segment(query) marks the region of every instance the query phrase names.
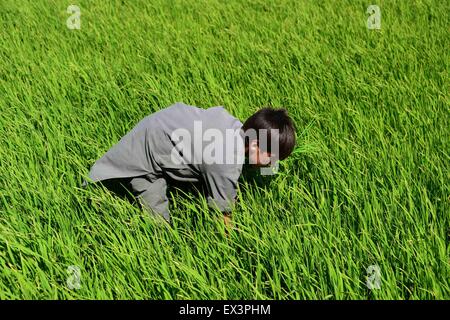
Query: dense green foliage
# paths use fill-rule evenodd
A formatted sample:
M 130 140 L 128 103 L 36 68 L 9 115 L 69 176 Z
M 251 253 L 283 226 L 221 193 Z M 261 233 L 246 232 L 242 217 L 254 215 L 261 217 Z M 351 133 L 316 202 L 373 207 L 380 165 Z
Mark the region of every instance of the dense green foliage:
M 449 161 L 449 22 L 450 2 L 434 0 L 412 1 L 377 1 L 381 9 L 381 31 L 366 28 L 368 1 L 159 0 L 101 1 L 76 0 L 81 12 L 81 30 L 71 30 L 66 26 L 68 1 L 0 0 L 0 299 L 109 299 L 113 298 L 200 299 L 439 299 L 450 298 L 449 231 L 450 214 Z M 204 107 L 222 105 L 242 121 L 265 104 L 288 109 L 296 124 L 299 143 L 293 155 L 282 163 L 280 173 L 262 185 L 246 182 L 241 185 L 238 204 L 233 216 L 237 229 L 227 239 L 217 213 L 208 212 L 204 198 L 172 193 L 172 227 L 156 223 L 137 207 L 99 188 L 79 188 L 91 165 L 143 117 L 177 101 Z M 368 266 L 378 265 L 381 272 L 381 289 L 370 290 L 365 286 Z M 66 282 L 70 264 L 81 267 L 81 289 L 70 291 Z

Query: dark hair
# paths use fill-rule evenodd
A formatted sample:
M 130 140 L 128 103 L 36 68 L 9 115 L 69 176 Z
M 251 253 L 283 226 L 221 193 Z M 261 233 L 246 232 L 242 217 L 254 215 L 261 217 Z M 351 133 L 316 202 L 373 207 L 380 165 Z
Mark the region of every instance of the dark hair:
M 268 133 L 267 139 L 268 145 L 265 151 L 271 152 L 271 129 L 278 129 L 279 137 L 278 136 L 279 148 L 279 159 L 282 160 L 288 157 L 294 149 L 296 143 L 295 130 L 295 126 L 286 109 L 282 108 L 276 109 L 270 107 L 266 107 L 259 110 L 246 120 L 242 128 L 245 133 L 252 129 L 256 130 L 256 138 L 258 141 L 258 145 L 260 148 L 259 129 L 266 129 Z M 246 145 L 248 145 L 248 140 L 246 135 Z

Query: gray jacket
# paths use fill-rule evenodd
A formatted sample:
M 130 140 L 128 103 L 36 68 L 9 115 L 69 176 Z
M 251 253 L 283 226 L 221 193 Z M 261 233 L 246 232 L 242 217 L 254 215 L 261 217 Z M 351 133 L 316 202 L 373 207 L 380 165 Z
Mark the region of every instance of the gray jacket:
M 223 212 L 230 211 L 236 195 L 238 179 L 242 171 L 244 151 L 238 144 L 243 142 L 242 123 L 230 114 L 221 106 L 204 109 L 179 102 L 144 118 L 116 144 L 109 149 L 92 167 L 89 173 L 89 179 L 93 182 L 114 178 L 126 178 L 146 175 L 150 182 L 154 181 L 159 185 L 167 177 L 182 182 L 200 182 L 204 184 L 208 193 L 207 197 L 209 205 L 216 207 Z M 224 161 L 220 163 L 214 163 L 209 159 L 205 159 L 205 152 L 212 141 L 211 137 L 205 139 L 199 131 L 199 123 L 204 134 L 209 129 L 222 133 L 223 137 L 227 136 L 226 130 L 238 132 L 234 139 L 242 139 L 236 143 L 230 143 L 229 139 L 214 141 L 223 148 L 216 148 L 215 152 L 206 152 L 207 156 L 220 154 L 222 159 L 235 159 L 231 161 Z M 193 139 L 185 141 L 173 134 L 180 131 L 186 133 L 190 134 Z M 165 188 L 158 186 L 151 193 L 166 192 Z

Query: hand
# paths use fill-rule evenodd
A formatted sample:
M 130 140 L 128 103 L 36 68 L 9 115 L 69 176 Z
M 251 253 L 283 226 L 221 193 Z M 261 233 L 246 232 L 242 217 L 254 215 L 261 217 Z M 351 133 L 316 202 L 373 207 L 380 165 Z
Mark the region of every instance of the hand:
M 232 213 L 224 213 L 223 217 L 224 217 L 225 230 L 225 234 L 228 238 L 229 236 L 229 229 L 233 227 L 232 223 L 231 214 Z

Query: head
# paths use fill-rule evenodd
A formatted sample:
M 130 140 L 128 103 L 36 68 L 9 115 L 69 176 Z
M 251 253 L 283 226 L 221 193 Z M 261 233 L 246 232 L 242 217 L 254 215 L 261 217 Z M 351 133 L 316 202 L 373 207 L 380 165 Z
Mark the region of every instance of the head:
M 245 149 L 246 155 L 250 164 L 257 167 L 268 166 L 276 160 L 282 160 L 288 157 L 294 149 L 296 141 L 295 134 L 295 128 L 292 120 L 289 116 L 286 109 L 282 108 L 278 109 L 267 107 L 258 111 L 246 120 L 242 128 L 245 136 Z

